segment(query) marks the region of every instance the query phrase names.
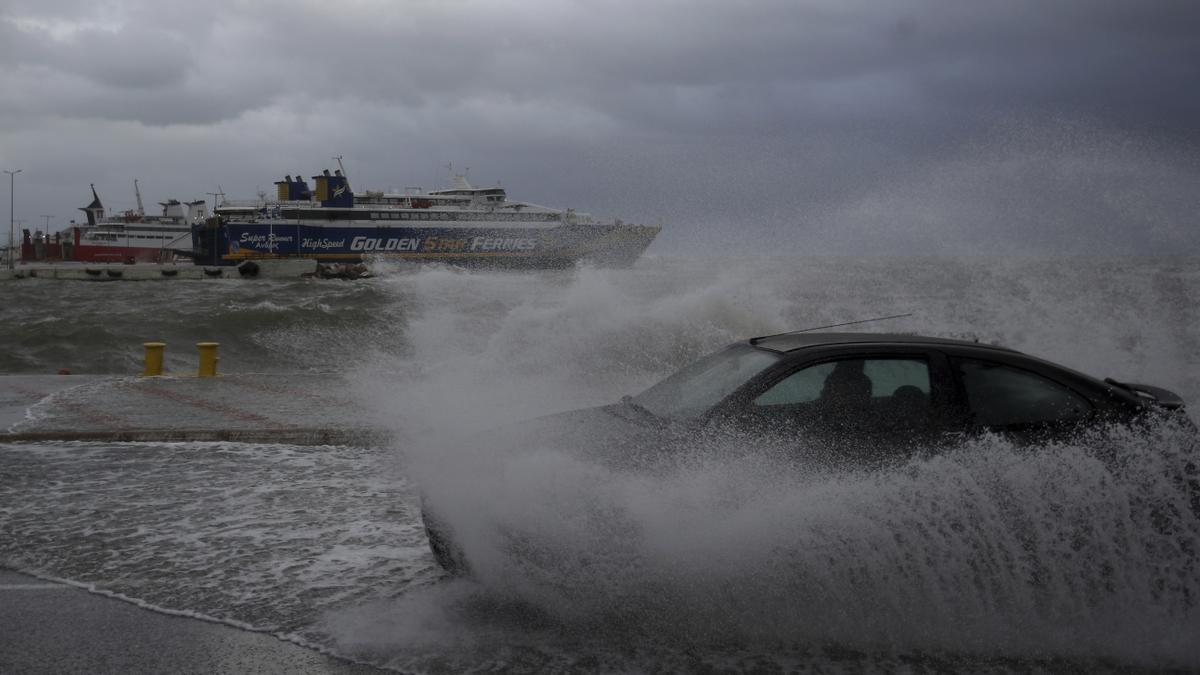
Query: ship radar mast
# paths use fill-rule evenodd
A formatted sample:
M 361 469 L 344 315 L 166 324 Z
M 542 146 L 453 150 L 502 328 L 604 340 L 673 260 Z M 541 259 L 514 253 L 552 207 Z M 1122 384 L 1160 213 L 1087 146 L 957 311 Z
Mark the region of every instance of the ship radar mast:
M 214 209 L 218 207 L 223 205 L 225 195 L 221 186 L 218 184 L 218 192 L 208 192 L 205 194 L 212 196 L 214 199 Z
M 340 173 L 346 180 L 346 187 L 350 189 L 350 185 L 347 172 L 346 172 L 342 163 L 343 155 L 339 155 L 332 158 L 337 161 Z
M 451 177 L 455 189 L 459 189 L 466 190 L 473 189 L 467 179 L 469 172 L 469 166 L 464 169 L 463 173 L 459 174 L 454 173 L 452 163 L 447 163 L 446 167 Z

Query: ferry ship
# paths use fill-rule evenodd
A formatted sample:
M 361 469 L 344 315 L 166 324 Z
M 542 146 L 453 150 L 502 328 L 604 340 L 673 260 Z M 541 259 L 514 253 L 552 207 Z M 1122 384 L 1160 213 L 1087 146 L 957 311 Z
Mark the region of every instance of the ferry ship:
M 466 266 L 537 268 L 570 266 L 582 261 L 603 265 L 629 265 L 643 253 L 662 227 L 596 221 L 586 214 L 509 200 L 503 187 L 475 188 L 463 175 L 455 175 L 453 188 L 428 191 L 410 187 L 402 193 L 367 192 L 356 196 L 342 168 L 315 176 L 313 190 L 303 178 L 288 176 L 276 183 L 276 199 L 246 203 L 224 202 L 214 208 L 214 217 L 192 228 L 193 260 L 201 265 L 237 265 L 246 261 L 281 258 L 305 258 L 327 263 L 356 263 L 374 257 L 419 261 L 433 261 Z
M 163 213 L 158 216 L 145 214 L 138 183 L 135 179 L 134 184 L 138 210 L 130 210 L 116 216 L 106 216 L 105 209 L 92 184 L 93 201 L 81 209 L 87 215 L 87 224 L 74 224 L 54 234 L 23 230 L 21 262 L 55 262 L 59 261 L 127 263 L 142 262 L 166 262 L 191 253 L 191 225 L 204 221 L 208 216 L 206 202 L 201 200 L 184 203 L 174 199 L 159 203 Z

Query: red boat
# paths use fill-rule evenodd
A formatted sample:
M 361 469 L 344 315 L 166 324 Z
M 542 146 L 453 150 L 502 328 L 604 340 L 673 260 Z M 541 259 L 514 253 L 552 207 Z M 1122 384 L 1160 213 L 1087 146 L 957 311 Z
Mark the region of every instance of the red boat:
M 138 208 L 114 217 L 105 217 L 105 208 L 92 185 L 93 201 L 81 210 L 87 214 L 87 224 L 74 224 L 54 234 L 24 230 L 21 251 L 21 262 L 54 262 L 58 261 L 127 263 L 140 262 L 168 262 L 191 251 L 191 224 L 203 222 L 207 215 L 206 203 L 202 200 L 184 203 L 174 199 L 159 203 L 163 210 L 162 216 L 149 216 L 144 213 L 140 192 L 135 181 Z

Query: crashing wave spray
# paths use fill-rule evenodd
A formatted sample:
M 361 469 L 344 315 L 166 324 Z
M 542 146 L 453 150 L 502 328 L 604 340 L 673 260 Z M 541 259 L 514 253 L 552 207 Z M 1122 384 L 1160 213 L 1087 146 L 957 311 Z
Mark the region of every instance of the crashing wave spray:
M 620 273 L 590 270 L 531 278 L 431 270 L 383 279 L 420 300 L 407 319 L 412 359 L 379 376 L 366 392 L 396 428 L 436 434 L 403 446 L 405 472 L 433 493 L 477 562 L 479 582 L 434 588 L 396 610 L 444 622 L 439 639 L 482 639 L 544 651 L 553 639 L 690 651 L 730 642 L 773 655 L 778 645 L 836 645 L 906 654 L 936 651 L 1030 658 L 1111 659 L 1113 663 L 1197 667 L 1200 657 L 1188 637 L 1197 633 L 1196 519 L 1182 504 L 1172 472 L 1194 448 L 1188 437 L 1168 427 L 1144 438 L 1114 434 L 1028 453 L 992 438 L 875 474 L 828 475 L 753 447 L 697 447 L 674 471 L 635 475 L 616 471 L 533 434 L 520 441 L 521 420 L 557 410 L 614 401 L 734 338 L 879 314 L 894 306 L 919 306 L 938 323 L 921 327 L 902 319 L 896 329 L 938 334 L 970 331 L 1055 358 L 1064 345 L 1073 345 L 1068 363 L 1103 374 L 1161 381 L 1195 398 L 1187 368 L 1161 379 L 1141 372 L 1140 364 L 1187 362 L 1195 344 L 1177 338 L 1179 292 L 1138 294 L 1123 302 L 1099 282 L 1065 299 L 1060 265 L 944 261 L 936 267 L 891 261 L 806 260 L 803 266 L 725 265 L 719 274 L 706 265 L 667 264 Z M 1163 316 L 1131 342 L 1131 323 L 1049 322 L 1048 314 L 1076 317 L 1102 305 L 1121 315 L 1138 315 L 1147 302 Z M 501 609 L 531 607 L 555 628 L 540 633 Z M 1141 273 L 1083 266 L 1079 276 L 1136 280 Z M 415 617 L 380 640 L 413 647 Z M 515 430 L 516 441 L 499 448 L 485 431 L 499 424 Z M 1168 265 L 1154 273 L 1172 279 L 1181 272 Z M 964 295 L 981 298 L 981 304 L 962 305 Z
M 878 473 L 823 474 L 784 458 L 710 447 L 676 471 L 658 475 L 628 474 L 537 445 L 479 465 L 479 470 L 429 484 L 453 495 L 455 524 L 484 591 L 532 605 L 563 623 L 592 631 L 634 632 L 674 644 L 830 644 L 870 651 L 971 653 L 1021 658 L 1034 655 L 1193 667 L 1200 664 L 1200 649 L 1192 638 L 1200 629 L 1200 521 L 1180 478 L 1196 455 L 1195 437 L 1185 428 L 1166 423 L 1150 434 L 1111 430 L 1073 444 L 1021 450 L 993 437 Z

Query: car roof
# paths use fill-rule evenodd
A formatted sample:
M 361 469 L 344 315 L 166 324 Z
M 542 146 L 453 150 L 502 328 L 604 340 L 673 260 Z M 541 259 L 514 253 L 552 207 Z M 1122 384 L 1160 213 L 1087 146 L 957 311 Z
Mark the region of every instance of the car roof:
M 961 346 L 988 349 L 1010 353 L 1020 353 L 1010 348 L 967 340 L 895 333 L 805 332 L 794 332 L 751 338 L 748 343 L 757 347 L 779 352 L 786 352 L 822 346 L 861 345 L 881 346 L 894 345 Z

